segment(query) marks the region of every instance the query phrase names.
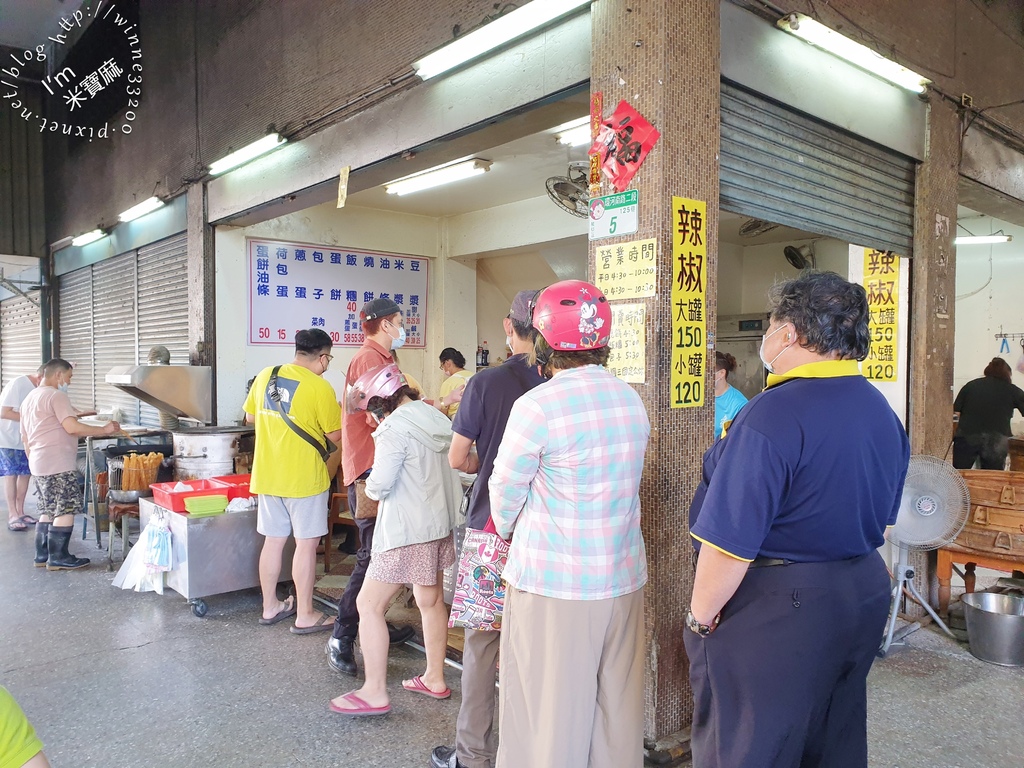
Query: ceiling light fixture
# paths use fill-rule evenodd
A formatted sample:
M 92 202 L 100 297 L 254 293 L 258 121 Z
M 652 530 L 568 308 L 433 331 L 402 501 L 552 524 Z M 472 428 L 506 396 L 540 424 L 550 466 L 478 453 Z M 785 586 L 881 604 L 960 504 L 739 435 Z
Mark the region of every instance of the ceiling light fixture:
M 555 136 L 559 143 L 573 147 L 592 143 L 591 129 L 589 116 L 581 119 L 577 120 L 554 129 L 556 131 Z
M 402 196 L 472 177 L 489 171 L 493 162 L 477 158 L 473 158 L 432 169 L 407 177 L 390 182 L 384 185 L 387 193 Z
M 245 164 L 258 157 L 267 154 L 287 141 L 277 133 L 271 133 L 256 141 L 210 164 L 209 171 L 211 175 L 218 175 L 227 171 Z
M 119 215 L 119 221 L 124 222 L 129 222 L 166 205 L 159 197 L 154 196 L 126 210 Z
M 793 13 L 785 16 L 777 22 L 777 26 L 790 33 L 869 72 L 916 93 L 923 93 L 930 80 L 877 53 L 873 50 L 823 25 L 814 19 L 803 14 Z
M 97 229 L 90 232 L 85 233 L 74 238 L 71 243 L 74 246 L 83 246 L 89 244 L 105 237 L 107 233 L 101 229 Z
M 955 238 L 954 243 L 955 246 L 964 245 L 993 244 L 1009 242 L 1012 241 L 1012 236 L 1008 235 L 998 234 L 999 235 L 977 236 L 959 236 Z
M 535 0 L 510 12 L 459 38 L 414 63 L 413 67 L 421 79 L 427 80 L 483 55 L 563 16 L 591 3 L 591 0 Z

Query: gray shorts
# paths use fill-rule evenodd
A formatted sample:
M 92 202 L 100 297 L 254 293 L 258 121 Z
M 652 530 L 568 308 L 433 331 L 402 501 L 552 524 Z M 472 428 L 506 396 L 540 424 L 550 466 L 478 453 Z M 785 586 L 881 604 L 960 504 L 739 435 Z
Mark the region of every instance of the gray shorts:
M 328 490 L 313 496 L 293 498 L 260 494 L 258 498 L 257 532 L 266 536 L 283 538 L 293 535 L 297 539 L 312 539 L 327 535 Z
M 35 476 L 36 486 L 36 495 L 39 499 L 38 508 L 39 513 L 53 517 L 78 513 L 82 512 L 83 502 L 82 490 L 79 484 L 79 475 L 77 471 L 67 471 L 51 475 Z

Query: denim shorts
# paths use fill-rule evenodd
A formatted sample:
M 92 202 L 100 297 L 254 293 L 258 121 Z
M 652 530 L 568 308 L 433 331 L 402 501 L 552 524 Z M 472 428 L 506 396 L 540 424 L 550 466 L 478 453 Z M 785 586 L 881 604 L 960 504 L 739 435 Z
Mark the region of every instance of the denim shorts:
M 27 456 L 25 451 L 20 449 L 6 448 L 0 448 L 0 477 L 8 476 L 31 475 L 30 471 Z

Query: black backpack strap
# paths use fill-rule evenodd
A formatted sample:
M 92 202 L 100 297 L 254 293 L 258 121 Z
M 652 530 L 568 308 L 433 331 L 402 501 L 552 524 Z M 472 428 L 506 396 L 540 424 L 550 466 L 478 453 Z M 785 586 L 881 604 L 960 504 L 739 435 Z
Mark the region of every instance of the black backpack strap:
M 294 423 L 283 409 L 280 392 L 277 381 L 277 377 L 281 366 L 277 365 L 272 371 L 268 381 L 267 394 L 284 422 L 292 431 L 315 449 L 322 460 L 326 461 L 329 456 L 336 448 L 325 436 L 326 447 L 304 430 Z

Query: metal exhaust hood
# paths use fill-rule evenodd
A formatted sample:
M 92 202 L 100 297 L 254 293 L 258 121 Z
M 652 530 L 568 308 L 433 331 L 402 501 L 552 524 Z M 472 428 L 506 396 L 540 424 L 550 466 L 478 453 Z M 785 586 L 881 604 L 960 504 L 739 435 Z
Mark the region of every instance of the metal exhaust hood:
M 104 381 L 158 409 L 179 417 L 187 417 L 208 424 L 212 422 L 212 367 L 206 366 L 155 365 L 129 365 L 112 368 L 107 374 Z

